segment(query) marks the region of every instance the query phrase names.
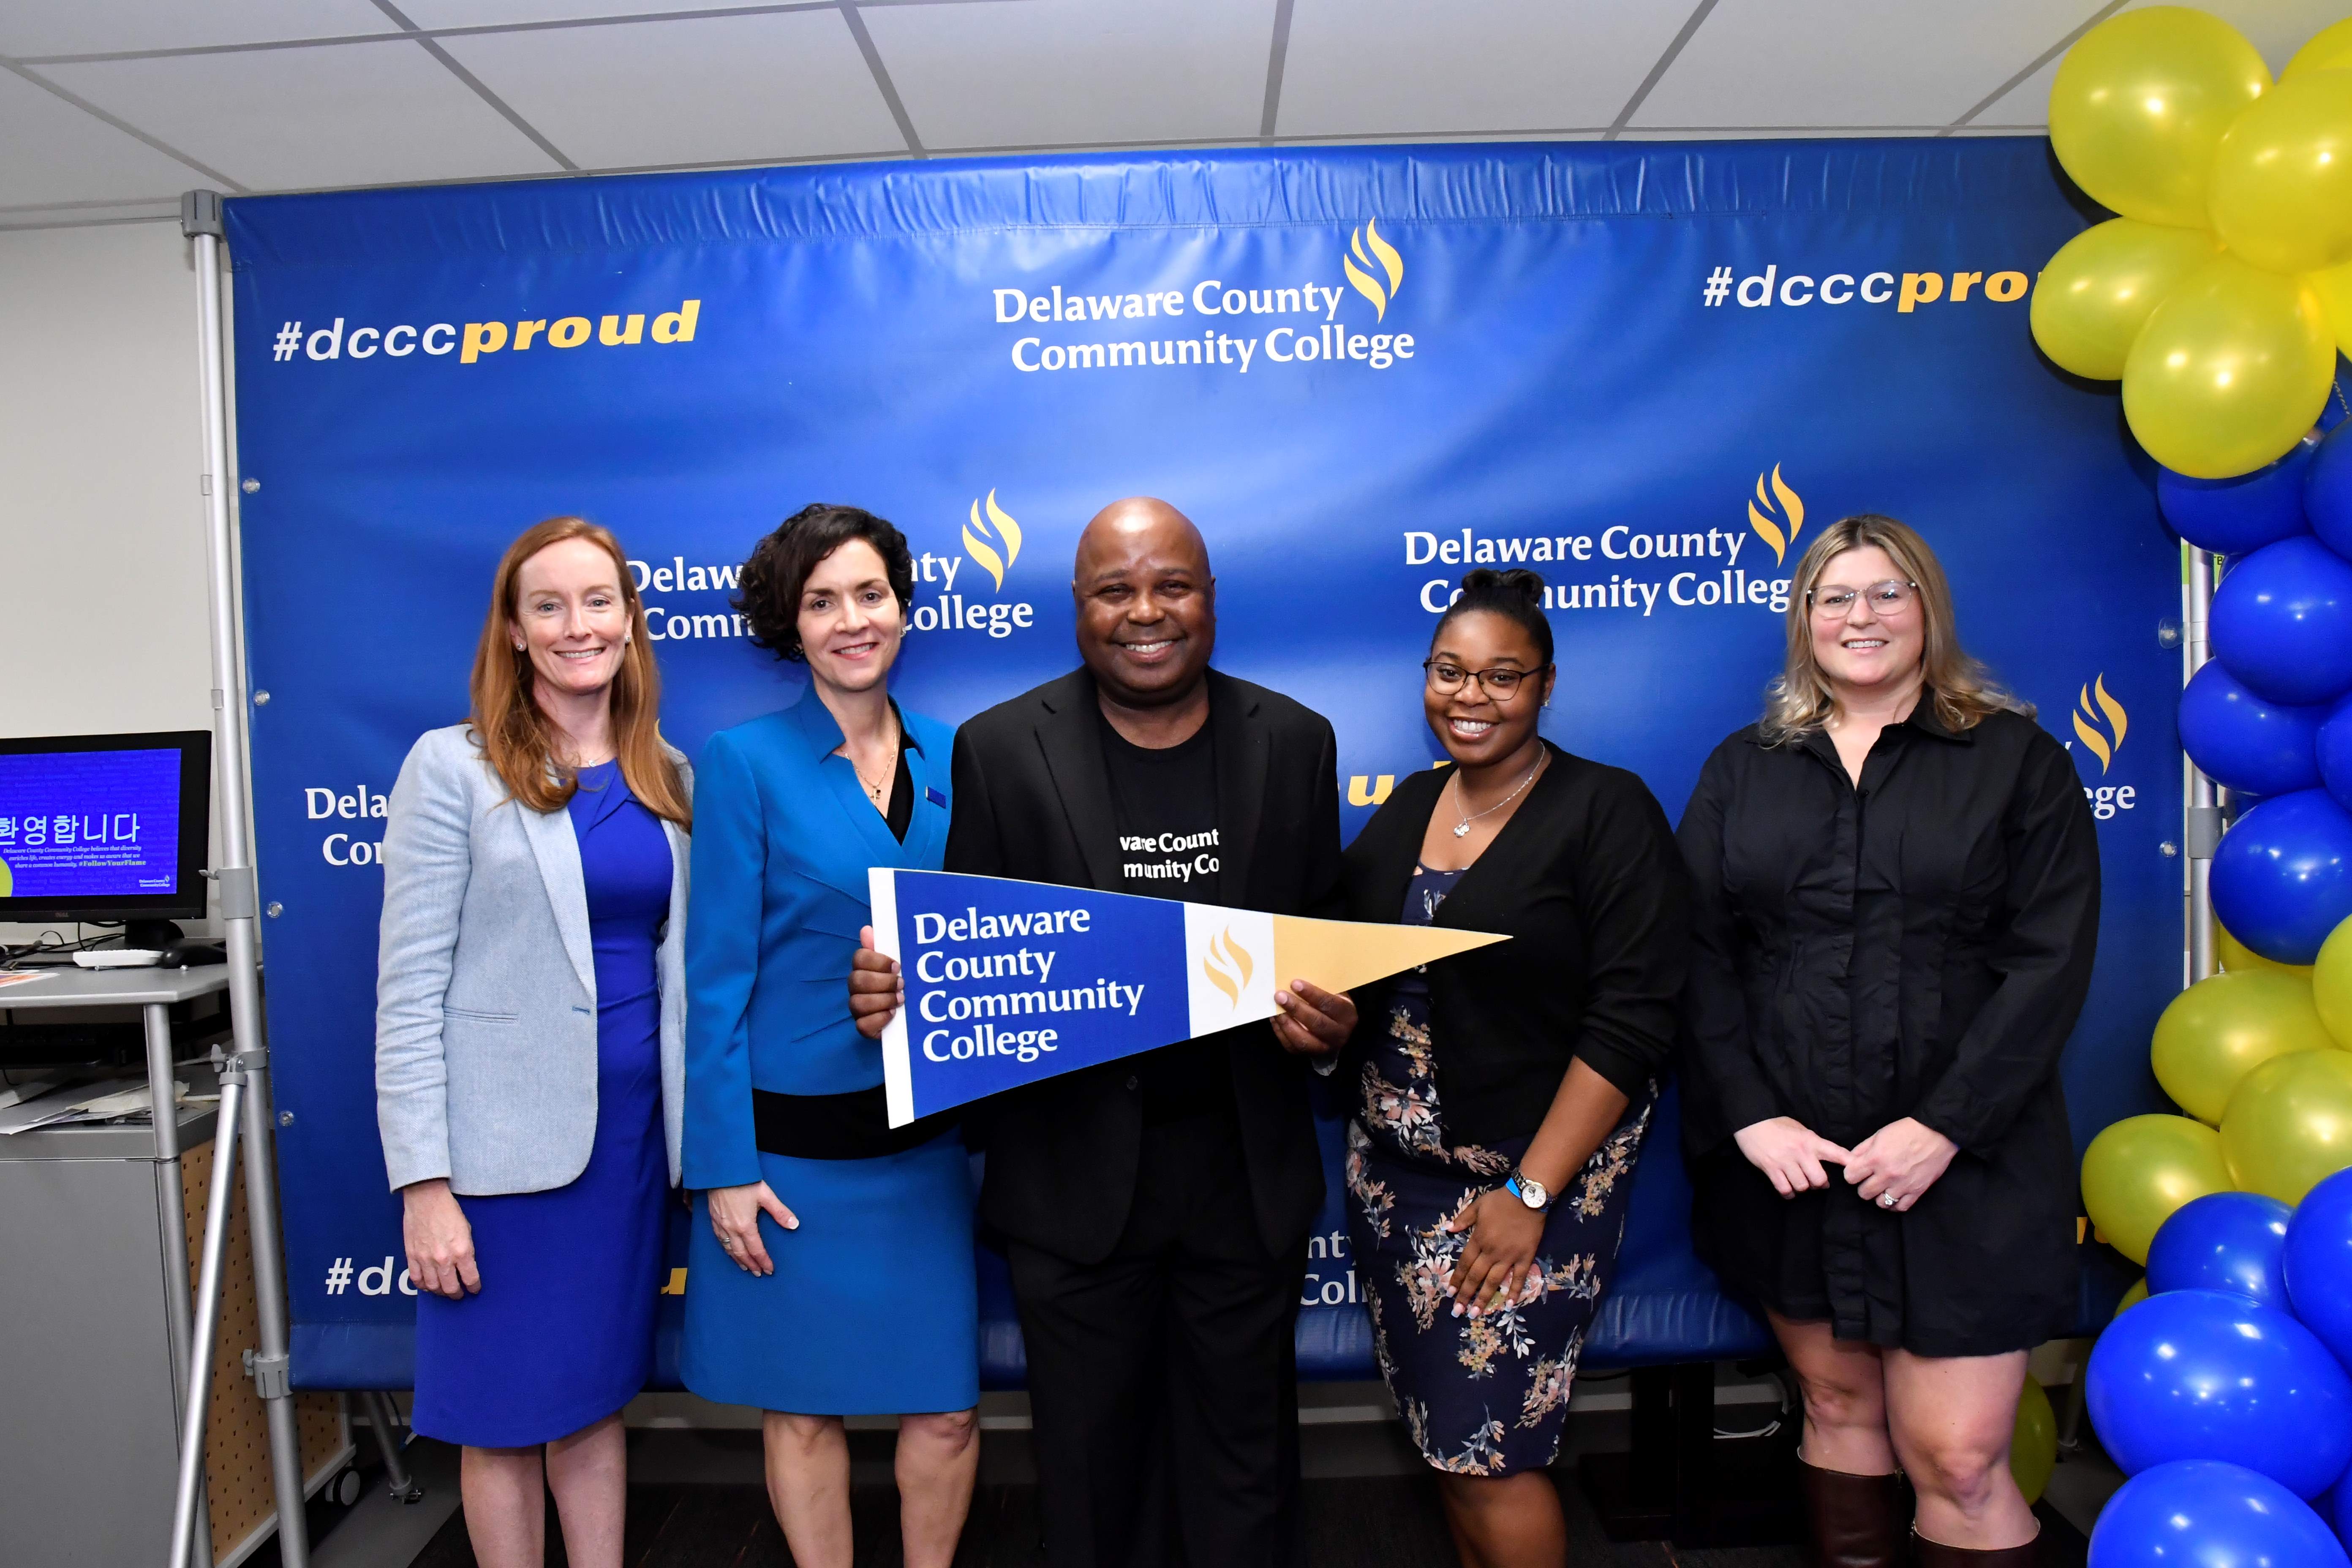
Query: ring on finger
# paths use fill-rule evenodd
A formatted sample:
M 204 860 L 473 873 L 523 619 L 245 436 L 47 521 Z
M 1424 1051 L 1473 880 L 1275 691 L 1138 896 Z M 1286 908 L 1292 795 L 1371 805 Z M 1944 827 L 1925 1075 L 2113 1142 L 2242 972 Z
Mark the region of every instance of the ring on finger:
M 1885 1209 L 1892 1209 L 1896 1206 L 1898 1199 L 1891 1191 L 1880 1194 L 1876 1201 L 1879 1206 Z

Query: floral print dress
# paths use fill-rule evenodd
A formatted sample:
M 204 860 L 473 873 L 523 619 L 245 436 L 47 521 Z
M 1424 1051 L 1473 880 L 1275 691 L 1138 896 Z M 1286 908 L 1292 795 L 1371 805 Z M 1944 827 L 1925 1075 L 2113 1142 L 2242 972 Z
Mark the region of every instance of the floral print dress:
M 1633 1166 L 1654 1100 L 1654 1088 L 1638 1098 L 1566 1192 L 1556 1195 L 1536 1262 L 1541 1288 L 1509 1308 L 1455 1318 L 1452 1310 L 1453 1269 L 1468 1238 L 1447 1225 L 1511 1174 L 1531 1138 L 1488 1146 L 1449 1144 L 1444 1125 L 1425 975 L 1415 970 L 1400 976 L 1391 989 L 1386 1031 L 1362 1062 L 1346 1164 L 1351 1242 L 1365 1284 L 1379 1365 L 1415 1445 L 1430 1466 L 1450 1473 L 1497 1477 L 1548 1466 L 1557 1457 L 1578 1357 L 1619 1250 Z M 1403 923 L 1427 925 L 1463 872 L 1416 868 L 1404 902 Z

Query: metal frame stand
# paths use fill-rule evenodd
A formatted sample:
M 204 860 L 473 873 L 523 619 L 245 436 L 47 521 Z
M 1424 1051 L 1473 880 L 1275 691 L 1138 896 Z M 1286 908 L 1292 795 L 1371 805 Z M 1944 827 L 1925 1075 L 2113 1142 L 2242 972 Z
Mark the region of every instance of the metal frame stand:
M 422 1501 L 426 1490 L 407 1470 L 401 1453 L 401 1446 L 394 1435 L 392 1402 L 382 1391 L 369 1390 L 360 1395 L 366 1408 L 373 1437 L 385 1469 L 389 1496 L 404 1505 Z
M 2192 984 L 2213 974 L 2218 967 L 2215 926 L 2210 888 L 2211 864 L 2222 834 L 2222 815 L 2218 786 L 2190 762 L 2183 832 L 2188 860 L 2188 926 L 2189 979 Z M 2215 558 L 2210 552 L 2192 548 L 2188 551 L 2187 634 L 2183 640 L 2183 686 L 2210 658 L 2210 613 L 2217 579 Z
M 266 1049 L 262 1047 L 256 922 L 259 913 L 248 829 L 251 794 L 243 685 L 239 673 L 226 414 L 227 353 L 223 326 L 223 224 L 218 193 L 196 191 L 183 196 L 182 232 L 194 245 L 197 286 L 205 470 L 199 483 L 205 504 L 221 863 L 213 872 L 226 938 L 233 1050 L 221 1060 L 221 1096 L 204 1240 L 168 1568 L 184 1568 L 196 1559 L 196 1525 L 202 1512 L 204 1455 L 231 1189 L 241 1152 L 260 1342 L 248 1363 L 265 1408 L 271 1453 L 280 1561 L 286 1568 L 309 1568 L 304 1479 L 290 1384 L 288 1306 L 271 1136 L 272 1112 Z M 208 1535 L 200 1561 L 213 1562 Z

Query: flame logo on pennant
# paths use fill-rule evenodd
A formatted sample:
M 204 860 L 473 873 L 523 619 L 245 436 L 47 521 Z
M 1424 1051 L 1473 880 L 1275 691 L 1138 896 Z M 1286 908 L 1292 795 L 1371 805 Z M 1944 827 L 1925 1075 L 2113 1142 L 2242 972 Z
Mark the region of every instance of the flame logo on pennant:
M 1239 1005 L 1242 990 L 1248 985 L 1255 968 L 1253 957 L 1234 937 L 1229 926 L 1223 932 L 1210 939 L 1202 966 L 1205 977 L 1234 1005 Z
M 1767 477 L 1759 474 L 1756 481 L 1755 499 L 1747 505 L 1752 530 L 1775 551 L 1776 562 L 1785 563 L 1786 552 L 1794 544 L 1804 522 L 1804 506 L 1799 494 L 1784 480 L 1777 463 L 1769 474 L 1770 497 L 1767 493 Z
M 1404 269 L 1401 254 L 1378 233 L 1376 221 L 1370 221 L 1360 229 L 1351 233 L 1349 253 L 1342 258 L 1346 276 L 1354 289 L 1375 306 L 1377 319 L 1384 321 L 1386 305 L 1394 299 L 1401 286 Z M 1385 284 L 1372 273 L 1376 264 L 1386 280 Z
M 2103 673 L 2082 689 L 2073 716 L 2074 730 L 2088 750 L 2099 759 L 2103 775 L 2121 748 L 2128 728 L 2127 712 L 2121 703 L 2105 689 Z
M 1024 537 L 1016 521 L 999 507 L 993 488 L 985 498 L 986 521 L 982 518 L 982 500 L 972 500 L 968 523 L 962 533 L 962 542 L 969 555 L 989 574 L 1000 592 L 1005 574 L 1017 560 Z

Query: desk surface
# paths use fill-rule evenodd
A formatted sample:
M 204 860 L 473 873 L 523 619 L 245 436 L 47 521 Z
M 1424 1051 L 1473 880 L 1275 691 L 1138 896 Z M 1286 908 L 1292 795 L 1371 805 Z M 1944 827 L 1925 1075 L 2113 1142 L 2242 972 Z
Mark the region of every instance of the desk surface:
M 39 978 L 0 986 L 0 1010 L 50 1010 L 178 1003 L 226 989 L 229 966 L 218 963 L 184 969 L 153 967 L 98 970 L 66 967 L 33 971 Z

